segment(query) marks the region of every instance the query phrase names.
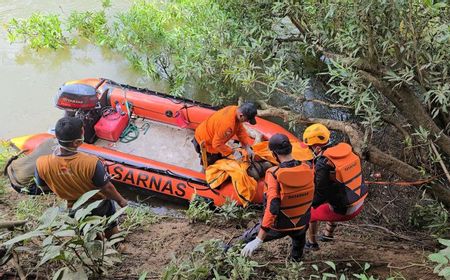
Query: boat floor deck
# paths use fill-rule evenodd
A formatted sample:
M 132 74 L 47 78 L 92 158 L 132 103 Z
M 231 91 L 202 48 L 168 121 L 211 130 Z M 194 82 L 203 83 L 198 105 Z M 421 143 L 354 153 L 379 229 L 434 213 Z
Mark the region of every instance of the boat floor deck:
M 194 131 L 189 129 L 185 129 L 170 125 L 145 119 L 137 119 L 134 124 L 140 129 L 145 123 L 149 123 L 149 127 L 147 131 L 139 129 L 139 134 L 138 138 L 128 143 L 116 142 L 112 142 L 101 139 L 97 140 L 95 144 L 99 146 L 138 156 L 182 167 L 196 171 L 201 171 L 202 167 L 200 164 L 199 157 L 195 150 L 191 141 L 194 136 Z

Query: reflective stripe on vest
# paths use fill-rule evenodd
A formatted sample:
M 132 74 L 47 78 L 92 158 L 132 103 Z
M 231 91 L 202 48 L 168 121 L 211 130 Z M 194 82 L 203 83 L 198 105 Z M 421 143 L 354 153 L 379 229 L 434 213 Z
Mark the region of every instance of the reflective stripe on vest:
M 310 215 L 310 209 L 314 195 L 314 172 L 312 168 L 306 164 L 302 163 L 302 164 L 294 167 L 278 168 L 273 173 L 279 184 L 280 188 L 280 199 L 281 197 L 280 211 L 277 217 L 274 230 L 275 229 L 279 231 L 298 230 L 302 229 L 309 223 Z
M 368 190 L 363 181 L 362 174 L 361 162 L 359 158 L 352 150 L 351 146 L 346 143 L 340 143 L 335 146 L 326 149 L 323 155 L 335 166 L 335 181 L 345 187 L 346 195 L 350 206 L 354 205 L 358 203 L 367 196 Z

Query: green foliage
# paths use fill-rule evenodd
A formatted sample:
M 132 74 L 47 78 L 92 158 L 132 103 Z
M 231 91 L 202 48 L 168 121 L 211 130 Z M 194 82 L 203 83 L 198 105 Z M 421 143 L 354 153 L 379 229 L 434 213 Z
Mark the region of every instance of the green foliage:
M 3 172 L 6 165 L 9 159 L 17 154 L 17 151 L 11 147 L 10 142 L 2 140 L 0 140 L 0 196 L 4 195 L 6 192 L 6 187 L 9 183 L 8 179 L 7 178 L 3 176 Z
M 447 209 L 440 203 L 432 199 L 426 199 L 424 198 L 417 203 L 414 207 L 410 215 L 410 224 L 415 227 L 420 229 L 424 229 L 428 230 L 432 234 L 437 236 L 441 236 L 450 231 L 449 218 L 449 214 Z
M 3 173 L 3 171 L 8 160 L 17 153 L 10 145 L 11 144 L 7 141 L 0 140 L 0 172 Z M 7 178 L 2 175 L 4 174 L 0 174 L 0 196 L 1 196 L 6 193 L 6 187 L 8 183 L 9 183 Z
M 217 214 L 220 217 L 224 218 L 225 221 L 231 221 L 244 222 L 252 219 L 256 217 L 256 212 L 252 211 L 249 207 L 245 208 L 241 206 L 238 206 L 236 201 L 231 199 L 227 198 L 225 204 L 220 207 L 219 208 Z
M 256 275 L 255 268 L 263 267 L 256 262 L 248 259 L 241 256 L 239 248 L 232 248 L 225 253 L 222 242 L 219 240 L 209 240 L 198 245 L 187 259 L 183 260 L 174 259 L 165 269 L 162 276 L 162 280 L 191 279 L 215 279 L 219 280 L 224 279 L 239 279 L 243 280 L 250 279 Z
M 8 38 L 9 42 L 23 42 L 28 43 L 31 48 L 36 49 L 47 48 L 58 49 L 69 43 L 67 38 L 63 35 L 62 24 L 58 16 L 53 14 L 46 15 L 39 13 L 33 13 L 31 17 L 27 19 L 14 19 L 10 20 L 7 26 Z
M 78 210 L 75 214 L 74 218 L 69 217 L 67 213 L 61 213 L 58 207 L 54 207 L 47 209 L 40 219 L 39 225 L 33 230 L 24 234 L 15 237 L 1 244 L 7 247 L 10 254 L 15 249 L 17 254 L 23 251 L 32 251 L 30 244 L 22 245 L 23 241 L 32 239 L 41 241 L 39 252 L 40 262 L 36 265 L 39 267 L 49 262 L 57 263 L 64 265 L 54 275 L 54 279 L 87 279 L 89 275 L 96 279 L 106 273 L 108 267 L 111 267 L 120 261 L 119 254 L 112 246 L 122 240 L 123 233 L 113 236 L 108 240 L 104 238 L 98 238 L 106 230 L 107 226 L 126 210 L 126 208 L 122 208 L 114 215 L 108 218 L 89 215 L 93 209 L 99 205 L 102 201 L 96 201 Z M 78 201 L 77 204 L 82 204 L 99 191 L 85 193 Z
M 444 239 L 439 239 L 439 242 L 446 247 L 438 252 L 428 255 L 428 259 L 434 263 L 437 263 L 435 267 L 433 272 L 437 274 L 447 280 L 449 280 L 450 278 L 450 263 L 449 265 L 450 259 L 450 240 Z
M 276 280 L 294 280 L 301 279 L 302 276 L 305 275 L 305 269 L 306 269 L 302 262 L 286 262 L 284 266 L 280 267 L 276 270 Z
M 109 37 L 108 30 L 106 25 L 107 23 L 105 11 L 95 12 L 89 11 L 84 12 L 72 12 L 67 22 L 67 29 L 69 32 L 76 31 L 78 32 L 79 36 L 90 40 L 100 45 L 104 45 L 109 43 Z
M 202 222 L 209 223 L 211 220 L 215 211 L 211 210 L 210 204 L 200 197 L 196 196 L 194 196 L 189 205 L 189 209 L 185 211 L 187 217 L 191 223 Z
M 144 228 L 150 225 L 160 222 L 161 219 L 162 218 L 152 212 L 149 208 L 143 205 L 139 205 L 137 206 L 130 207 L 125 211 L 126 215 L 124 219 L 121 224 L 121 227 L 127 230 L 127 231 L 131 231 L 138 228 Z
M 412 87 L 420 89 L 421 96 L 420 100 L 431 108 L 430 113 L 434 118 L 441 112 L 447 113 L 450 100 L 449 83 L 448 69 L 450 33 L 449 24 L 450 7 L 445 2 L 421 1 L 357 1 L 329 1 L 318 4 L 314 1 L 297 2 L 280 1 L 280 10 L 285 11 L 292 19 L 301 19 L 300 28 L 306 30 L 303 34 L 299 34 L 300 45 L 314 54 L 324 49 L 323 56 L 330 61 L 328 74 L 331 75 L 331 92 L 339 95 L 342 102 L 353 105 L 358 113 L 363 116 L 367 124 L 374 125 L 379 119 L 379 113 L 387 112 L 391 106 L 382 108 L 387 104 L 380 99 L 385 93 L 376 82 L 386 83 L 382 85 L 397 90 Z M 375 78 L 370 80 L 361 71 L 369 72 Z
M 275 92 L 282 93 L 286 87 L 290 94 L 301 94 L 308 87 L 308 81 L 286 67 L 296 60 L 286 56 L 288 50 L 279 50 L 279 56 L 271 60 L 272 54 L 270 50 L 274 41 L 264 39 L 275 35 L 271 22 L 258 14 L 258 7 L 252 7 L 254 14 L 242 14 L 243 10 L 234 6 L 237 3 L 228 3 L 224 1 L 198 0 L 194 1 L 178 0 L 164 2 L 139 0 L 133 3 L 129 10 L 121 12 L 108 25 L 104 10 L 93 12 L 73 12 L 65 24 L 65 29 L 70 33 L 77 31 L 78 35 L 101 45 L 107 45 L 121 53 L 128 59 L 133 67 L 153 79 L 163 79 L 169 82 L 171 94 L 182 95 L 193 81 L 210 92 L 212 102 L 219 103 L 233 99 L 243 92 L 249 92 L 268 97 Z M 9 29 L 16 32 L 11 32 L 10 41 L 23 41 L 31 31 L 30 19 L 11 22 Z M 41 37 L 52 39 L 57 40 L 58 36 L 47 36 L 44 32 Z M 61 41 L 59 47 L 67 43 L 67 38 L 60 37 Z M 21 29 L 15 28 L 15 22 L 24 23 Z M 104 1 L 104 8 L 109 6 L 109 1 Z M 61 25 L 58 20 L 59 31 Z
M 10 142 L 2 140 L 0 140 L 0 170 L 3 170 L 8 160 L 13 156 L 17 154 L 17 150 L 16 152 L 10 145 Z
M 276 270 L 276 280 L 285 280 L 328 279 L 350 280 L 350 279 L 373 280 L 379 279 L 367 273 L 370 268 L 370 264 L 366 263 L 363 265 L 357 263 L 359 273 L 354 273 L 350 272 L 348 266 L 343 269 L 339 269 L 337 264 L 331 261 L 324 261 L 325 268 L 319 268 L 318 264 L 313 264 L 310 266 L 306 266 L 301 262 L 286 262 L 284 266 L 280 267 Z M 392 280 L 397 279 L 393 277 L 390 277 L 386 280 Z

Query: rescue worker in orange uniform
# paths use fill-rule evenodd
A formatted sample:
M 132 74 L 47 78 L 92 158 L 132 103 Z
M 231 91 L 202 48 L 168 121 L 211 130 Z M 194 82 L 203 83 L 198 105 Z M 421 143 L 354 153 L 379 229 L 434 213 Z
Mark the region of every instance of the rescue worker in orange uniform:
M 115 213 L 115 205 L 113 201 L 116 201 L 120 207 L 125 207 L 129 202 L 120 195 L 112 184 L 103 164 L 96 156 L 90 155 L 77 151 L 78 147 L 83 143 L 84 130 L 82 121 L 74 117 L 65 117 L 58 120 L 55 129 L 55 134 L 58 141 L 58 145 L 53 154 L 41 156 L 37 159 L 35 175 L 38 186 L 47 186 L 59 197 L 67 201 L 70 216 L 74 216 L 77 209 L 72 209 L 72 205 L 84 194 L 89 191 L 97 189 L 100 191 L 90 199 L 90 202 L 102 200 L 99 206 L 91 211 L 92 215 L 109 217 Z M 109 225 L 105 234 L 107 238 L 114 234 L 119 232 L 118 226 L 116 220 Z
M 293 159 L 292 154 L 292 146 L 287 136 L 282 134 L 274 134 L 269 141 L 269 148 L 272 152 L 280 165 L 271 168 L 266 171 L 265 181 L 266 185 L 265 189 L 264 214 L 261 222 L 244 234 L 243 240 L 247 243 L 241 252 L 242 256 L 251 256 L 255 250 L 259 248 L 263 242 L 290 236 L 292 240 L 292 249 L 290 257 L 293 261 L 298 261 L 302 258 L 305 241 L 305 237 L 310 218 L 310 209 L 314 194 L 314 171 L 310 165 Z
M 207 162 L 209 166 L 219 159 L 227 157 L 234 153 L 235 159 L 240 159 L 243 155 L 234 150 L 226 144 L 235 134 L 242 145 L 250 156 L 254 155 L 250 147 L 251 143 L 251 139 L 243 125 L 244 122 L 248 122 L 255 126 L 256 122 L 257 109 L 255 104 L 247 102 L 238 107 L 239 106 L 228 106 L 216 112 L 203 122 L 196 128 L 193 143 L 196 150 L 201 156 L 201 150 L 200 145 L 204 142 L 207 154 Z
M 330 145 L 330 132 L 323 124 L 313 124 L 304 131 L 303 138 L 303 142 L 310 147 L 315 156 L 314 160 L 315 174 L 315 193 L 311 211 L 311 220 L 305 249 L 318 250 L 319 246 L 317 242 L 318 221 L 327 221 L 325 230 L 319 238 L 320 241 L 332 241 L 335 228 L 338 221 L 347 221 L 352 219 L 360 213 L 365 199 L 368 193 L 367 187 L 364 183 L 362 175 L 362 171 L 360 158 L 352 151 L 352 147 L 346 143 L 339 143 L 336 145 Z

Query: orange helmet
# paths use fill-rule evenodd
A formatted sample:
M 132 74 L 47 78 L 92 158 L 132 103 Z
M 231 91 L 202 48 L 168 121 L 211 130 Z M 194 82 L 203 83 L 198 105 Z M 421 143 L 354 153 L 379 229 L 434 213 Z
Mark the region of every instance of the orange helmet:
M 307 145 L 324 144 L 328 143 L 328 142 L 330 138 L 330 131 L 322 124 L 318 123 L 308 126 L 303 134 L 303 142 Z

